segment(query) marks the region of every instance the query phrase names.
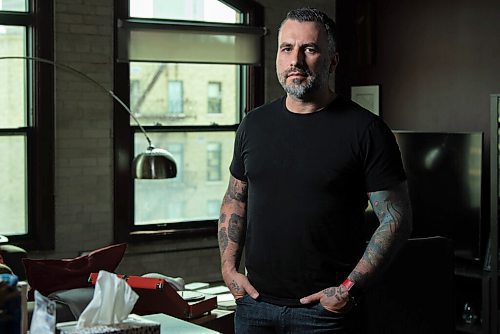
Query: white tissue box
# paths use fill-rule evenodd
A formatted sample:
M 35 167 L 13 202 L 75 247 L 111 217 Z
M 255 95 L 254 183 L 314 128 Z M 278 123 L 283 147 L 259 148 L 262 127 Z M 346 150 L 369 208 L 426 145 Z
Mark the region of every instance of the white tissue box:
M 60 332 L 60 334 L 105 334 L 109 333 L 118 334 L 160 334 L 160 324 L 143 318 L 134 314 L 130 314 L 122 323 L 110 325 L 103 325 L 81 328 L 76 328 L 76 321 L 57 324 L 57 328 Z

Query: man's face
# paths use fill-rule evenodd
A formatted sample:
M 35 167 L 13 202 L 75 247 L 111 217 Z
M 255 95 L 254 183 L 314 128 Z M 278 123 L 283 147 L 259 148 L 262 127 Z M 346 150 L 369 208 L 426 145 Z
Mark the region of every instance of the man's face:
M 318 89 L 328 88 L 329 73 L 335 69 L 336 63 L 336 56 L 329 55 L 327 34 L 324 28 L 320 23 L 314 22 L 300 22 L 293 20 L 287 20 L 281 28 L 278 39 L 278 48 L 276 60 L 276 68 L 278 79 L 287 94 L 302 99 Z

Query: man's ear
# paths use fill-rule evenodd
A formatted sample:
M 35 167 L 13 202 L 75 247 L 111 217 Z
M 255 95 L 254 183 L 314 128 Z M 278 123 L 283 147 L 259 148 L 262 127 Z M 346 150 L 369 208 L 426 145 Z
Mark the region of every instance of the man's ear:
M 330 68 L 329 66 L 329 71 L 330 73 L 334 73 L 339 62 L 339 55 L 336 51 L 331 59 Z

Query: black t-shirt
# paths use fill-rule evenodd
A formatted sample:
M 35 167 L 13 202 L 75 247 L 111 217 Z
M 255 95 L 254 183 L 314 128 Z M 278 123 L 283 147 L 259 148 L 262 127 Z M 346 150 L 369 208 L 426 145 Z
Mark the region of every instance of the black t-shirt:
M 248 113 L 242 121 L 237 132 L 230 172 L 237 179 L 248 182 L 247 225 L 245 244 L 245 263 L 249 279 L 265 301 L 282 305 L 299 305 L 299 299 L 328 287 L 339 285 L 360 259 L 365 248 L 364 214 L 367 204 L 367 192 L 386 189 L 405 180 L 405 175 L 398 146 L 390 130 L 380 118 L 350 101 L 339 97 L 323 110 L 307 114 L 294 113 L 287 110 L 284 96 Z

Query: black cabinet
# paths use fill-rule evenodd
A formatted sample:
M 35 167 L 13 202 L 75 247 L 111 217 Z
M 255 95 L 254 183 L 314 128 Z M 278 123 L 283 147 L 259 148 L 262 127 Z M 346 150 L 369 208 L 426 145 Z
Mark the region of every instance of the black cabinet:
M 488 240 L 483 263 L 469 263 L 457 261 L 455 265 L 455 275 L 456 333 L 483 334 L 500 334 L 499 321 L 499 309 L 498 270 L 498 236 L 499 231 L 498 226 L 500 191 L 499 163 L 500 155 L 500 94 L 490 94 L 490 116 L 489 157 L 489 182 L 483 182 L 490 192 L 483 192 L 483 204 L 489 201 L 488 228 L 489 226 Z
M 489 299 L 487 295 L 489 288 L 489 273 L 484 271 L 479 263 L 465 263 L 458 261 L 455 265 L 454 290 L 455 290 L 455 307 L 456 333 L 483 334 L 488 333 L 489 311 L 488 303 Z

